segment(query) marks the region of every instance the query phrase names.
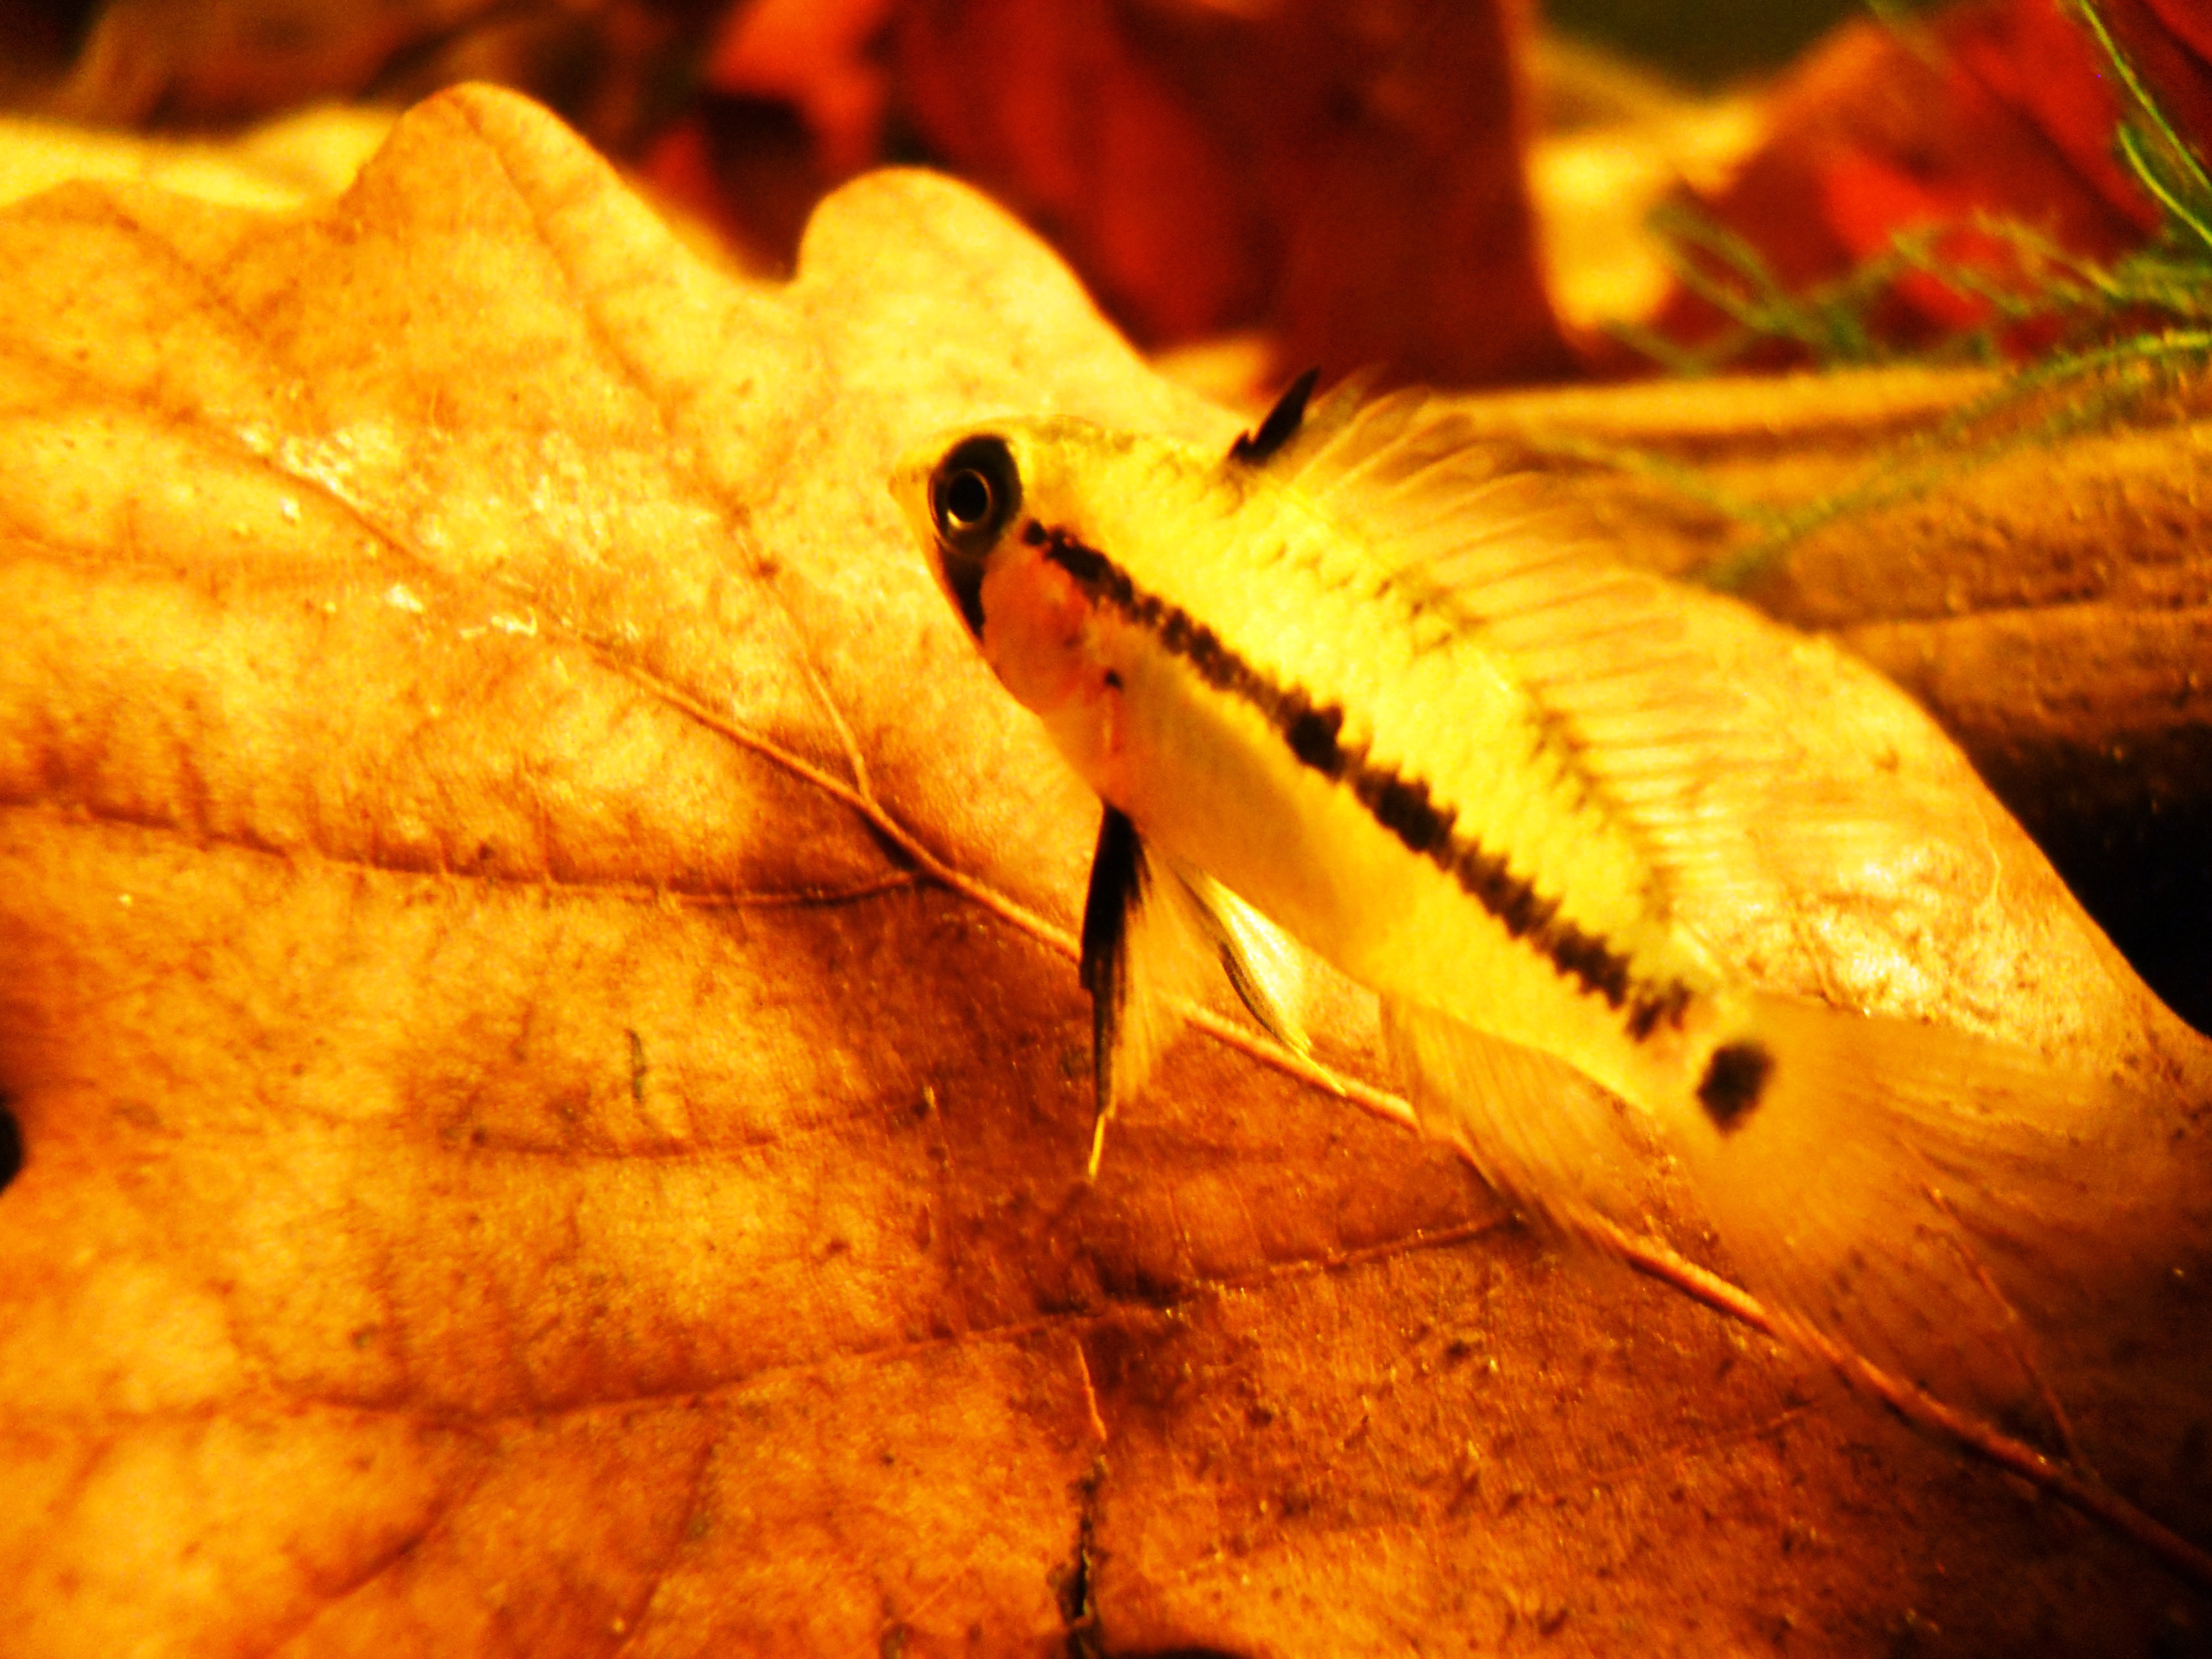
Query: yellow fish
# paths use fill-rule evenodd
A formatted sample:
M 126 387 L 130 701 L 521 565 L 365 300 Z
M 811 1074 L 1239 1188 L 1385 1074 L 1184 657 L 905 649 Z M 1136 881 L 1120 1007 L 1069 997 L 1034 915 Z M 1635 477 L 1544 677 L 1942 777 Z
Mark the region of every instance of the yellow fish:
M 2027 1389 L 2009 1347 L 2012 1316 L 1960 1243 L 1994 1238 L 2032 1279 L 2042 1211 L 2077 1203 L 2068 1139 L 2046 1129 L 2087 1081 L 2055 1077 L 2037 1057 L 1958 1033 L 1761 992 L 1681 923 L 1683 893 L 1726 890 L 1757 796 L 1762 750 L 1717 673 L 1679 648 L 1680 614 L 1663 583 L 1562 539 L 1507 483 L 1488 479 L 1461 422 L 1416 392 L 1369 403 L 1346 386 L 1309 410 L 1310 374 L 1224 456 L 1065 418 L 1000 421 L 939 439 L 902 461 L 891 486 L 939 581 L 996 674 L 1106 805 L 1083 926 L 1083 978 L 1094 1000 L 1098 1123 L 1136 1087 L 1166 1034 L 1158 996 L 1193 945 L 1217 957 L 1261 1024 L 1296 1047 L 1284 933 L 1381 995 L 1384 1033 L 1426 1128 L 1462 1140 L 1492 1184 L 1571 1226 L 1577 1205 L 1602 1206 L 1626 1144 L 1616 1100 L 1632 1109 L 1638 1136 L 1678 1158 L 1741 1272 L 1784 1308 L 1919 1382 L 2013 1400 Z

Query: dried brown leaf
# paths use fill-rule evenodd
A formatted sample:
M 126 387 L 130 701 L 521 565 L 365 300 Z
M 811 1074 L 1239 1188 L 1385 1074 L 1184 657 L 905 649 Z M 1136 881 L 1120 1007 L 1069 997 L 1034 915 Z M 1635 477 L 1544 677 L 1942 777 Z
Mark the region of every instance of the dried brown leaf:
M 63 123 L 0 116 L 0 202 L 12 202 L 69 181 L 108 179 L 156 185 L 207 201 L 264 209 L 295 207 L 343 190 L 381 143 L 394 118 L 385 111 L 325 106 L 219 143 L 150 137 Z
M 1443 1153 L 1218 1042 L 1186 1041 L 1086 1190 L 1087 1030 L 1065 938 L 1096 812 L 987 676 L 905 544 L 881 477 L 915 434 L 994 407 L 1043 408 L 1216 437 L 1229 422 L 1150 375 L 1035 242 L 957 186 L 878 174 L 823 206 L 788 288 L 737 286 L 696 264 L 570 135 L 519 99 L 475 88 L 418 108 L 340 201 L 269 217 L 121 186 L 72 186 L 0 215 L 9 465 L 0 476 L 0 1076 L 29 1153 L 0 1202 L 0 1559 L 12 1652 L 484 1652 L 1395 1651 L 1548 1637 L 1552 1650 L 1863 1652 L 1936 1625 L 1961 1653 L 2142 1642 L 2170 1616 L 2178 1581 L 2135 1545 L 1809 1385 L 1804 1366 L 1664 1285 L 1539 1248 Z M 2203 1099 L 2207 1061 L 2129 976 L 1948 745 L 1873 676 L 1715 606 L 1701 621 L 1766 694 L 1812 709 L 1824 768 L 1889 778 L 1900 831 L 1949 887 L 1857 871 L 1740 920 L 1732 941 L 1783 979 L 1890 973 L 1875 1000 L 2003 1028 Z M 1357 1069 L 1365 1031 L 1349 1002 L 1324 1025 L 1324 1053 Z M 2166 1402 L 2146 1462 L 2181 1431 Z

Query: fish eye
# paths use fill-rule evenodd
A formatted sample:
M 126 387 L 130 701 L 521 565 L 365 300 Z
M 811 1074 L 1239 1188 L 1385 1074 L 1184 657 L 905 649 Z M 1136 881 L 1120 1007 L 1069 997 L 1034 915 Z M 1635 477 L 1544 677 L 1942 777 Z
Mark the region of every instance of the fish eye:
M 941 495 L 945 516 L 949 526 L 967 530 L 987 520 L 994 497 L 988 480 L 978 471 L 968 468 L 951 477 L 945 482 Z
M 933 523 L 939 536 L 950 546 L 976 556 L 984 552 L 997 538 L 1018 510 L 1021 498 L 1020 477 L 1013 458 L 1005 441 L 994 434 L 963 440 L 944 456 L 931 479 L 930 498 Z

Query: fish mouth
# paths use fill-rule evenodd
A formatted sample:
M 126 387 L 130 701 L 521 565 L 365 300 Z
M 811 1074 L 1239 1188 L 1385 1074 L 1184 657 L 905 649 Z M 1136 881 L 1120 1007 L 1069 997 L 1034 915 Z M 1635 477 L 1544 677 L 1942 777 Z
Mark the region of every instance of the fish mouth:
M 938 453 L 925 447 L 909 450 L 893 467 L 886 482 L 889 491 L 898 505 L 917 544 L 926 550 L 932 548 L 937 540 L 928 511 L 927 481 Z

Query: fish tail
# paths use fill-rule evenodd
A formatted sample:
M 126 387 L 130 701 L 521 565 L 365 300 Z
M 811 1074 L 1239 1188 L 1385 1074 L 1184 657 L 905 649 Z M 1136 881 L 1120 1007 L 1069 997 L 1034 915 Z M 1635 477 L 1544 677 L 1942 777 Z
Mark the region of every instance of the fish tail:
M 1853 1013 L 1777 995 L 1754 995 L 1746 1036 L 1717 1048 L 1679 1139 L 1699 1200 L 1747 1286 L 1764 1299 L 1899 1378 L 1954 1404 L 1975 1406 L 2043 1441 L 2066 1447 L 2071 1437 L 2039 1355 L 2039 1334 L 2083 1316 L 2093 1284 L 2124 1268 L 2130 1163 L 2118 1151 L 2138 1109 L 2118 1086 L 2054 1067 L 2031 1052 L 1951 1029 Z

